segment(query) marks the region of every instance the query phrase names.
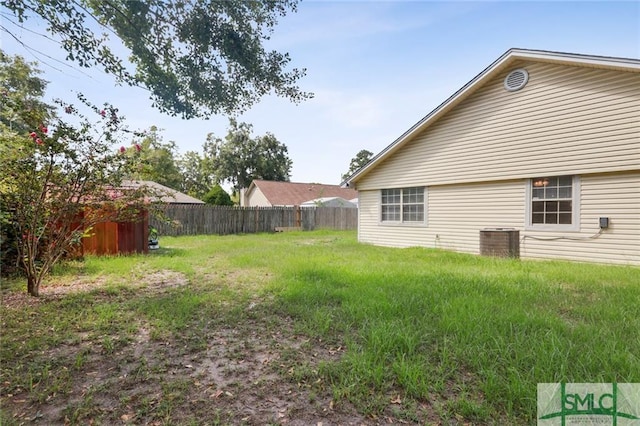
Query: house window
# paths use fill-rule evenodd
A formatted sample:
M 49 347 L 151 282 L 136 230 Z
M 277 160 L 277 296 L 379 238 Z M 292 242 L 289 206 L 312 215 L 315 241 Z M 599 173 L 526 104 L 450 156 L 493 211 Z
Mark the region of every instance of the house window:
M 529 218 L 528 223 L 532 228 L 545 227 L 563 229 L 575 228 L 577 225 L 577 218 L 578 190 L 577 192 L 578 182 L 577 177 L 569 176 L 556 176 L 554 177 L 537 177 L 530 180 L 529 189 L 530 198 L 529 203 Z
M 425 191 L 423 187 L 413 187 L 415 188 L 392 189 L 384 189 L 381 193 L 381 222 L 410 223 L 424 223 L 425 213 L 425 206 L 424 197 Z

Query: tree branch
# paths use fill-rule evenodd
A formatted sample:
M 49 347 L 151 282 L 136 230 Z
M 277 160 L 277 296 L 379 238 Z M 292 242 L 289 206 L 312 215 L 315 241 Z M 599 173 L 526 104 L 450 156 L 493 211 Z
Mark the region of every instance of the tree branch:
M 43 52 L 29 46 L 25 43 L 8 29 L 4 26 L 0 24 L 0 29 L 10 35 L 14 40 L 31 53 L 34 58 L 39 62 L 57 71 L 67 75 L 63 70 L 52 65 L 38 57 L 32 52 L 34 52 L 60 64 L 79 72 L 84 75 L 92 79 L 91 75 L 71 65 L 64 61 L 59 60 Z M 39 35 L 59 44 L 61 43 L 44 35 L 28 30 L 29 31 Z M 14 25 L 18 25 L 16 23 L 12 22 Z M 20 27 L 24 29 L 26 28 Z

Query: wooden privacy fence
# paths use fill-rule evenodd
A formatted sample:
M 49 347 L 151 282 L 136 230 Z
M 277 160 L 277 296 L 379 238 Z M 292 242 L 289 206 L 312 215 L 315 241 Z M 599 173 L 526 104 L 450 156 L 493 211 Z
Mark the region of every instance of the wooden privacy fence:
M 299 228 L 303 230 L 310 230 L 326 228 L 331 229 L 348 230 L 357 228 L 357 209 L 342 207 L 318 207 L 302 208 L 298 206 L 292 207 L 238 207 L 199 205 L 168 205 L 162 209 L 166 220 L 150 217 L 150 225 L 156 228 L 160 235 L 172 236 L 214 234 L 223 235 L 245 233 L 274 232 L 278 228 Z

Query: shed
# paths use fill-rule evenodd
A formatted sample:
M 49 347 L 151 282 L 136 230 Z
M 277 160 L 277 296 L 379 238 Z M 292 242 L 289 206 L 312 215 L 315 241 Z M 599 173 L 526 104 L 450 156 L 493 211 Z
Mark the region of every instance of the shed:
M 140 213 L 137 221 L 131 222 L 116 222 L 108 221 L 97 224 L 92 228 L 82 242 L 82 253 L 90 253 L 100 255 L 109 255 L 139 253 L 148 253 L 149 247 L 149 213 L 147 209 Z M 181 192 L 152 181 L 138 180 L 129 180 L 122 183 L 122 189 L 146 187 L 154 194 L 150 201 L 173 205 L 205 204 L 204 202 Z
M 96 225 L 89 231 L 89 235 L 83 238 L 82 243 L 82 253 L 101 255 L 110 255 L 140 253 L 148 254 L 148 248 L 149 220 L 147 210 L 140 213 L 138 221 L 132 222 L 103 222 Z

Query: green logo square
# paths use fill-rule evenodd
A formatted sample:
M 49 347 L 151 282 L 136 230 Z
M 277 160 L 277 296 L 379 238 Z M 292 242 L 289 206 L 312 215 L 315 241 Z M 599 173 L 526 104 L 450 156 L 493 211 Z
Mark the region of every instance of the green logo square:
M 640 426 L 640 383 L 542 383 L 537 385 L 537 424 L 545 426 L 586 425 Z

